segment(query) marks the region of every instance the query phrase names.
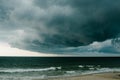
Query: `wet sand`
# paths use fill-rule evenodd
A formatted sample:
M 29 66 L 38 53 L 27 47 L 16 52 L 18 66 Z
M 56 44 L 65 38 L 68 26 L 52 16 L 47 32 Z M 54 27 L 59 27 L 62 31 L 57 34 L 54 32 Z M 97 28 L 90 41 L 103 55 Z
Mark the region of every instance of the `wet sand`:
M 111 72 L 107 73 L 103 73 L 95 74 L 83 75 L 71 77 L 61 77 L 57 78 L 43 79 L 33 79 L 36 80 L 120 80 L 120 72 Z

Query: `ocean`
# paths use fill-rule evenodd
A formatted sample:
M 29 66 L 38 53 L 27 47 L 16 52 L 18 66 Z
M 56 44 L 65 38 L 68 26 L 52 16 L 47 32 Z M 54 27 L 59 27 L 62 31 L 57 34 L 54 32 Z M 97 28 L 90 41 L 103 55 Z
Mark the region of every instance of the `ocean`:
M 107 72 L 120 71 L 120 57 L 0 57 L 0 80 L 28 80 L 43 79 L 57 77 L 73 76 L 82 75 L 97 73 Z

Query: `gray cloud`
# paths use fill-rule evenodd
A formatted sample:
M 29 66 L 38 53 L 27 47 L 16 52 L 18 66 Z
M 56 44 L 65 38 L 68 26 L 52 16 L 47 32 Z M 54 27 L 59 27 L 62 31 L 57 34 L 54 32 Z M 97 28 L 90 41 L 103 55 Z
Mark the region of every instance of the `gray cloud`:
M 11 44 L 12 46 L 24 49 L 32 50 L 33 51 L 49 51 L 54 51 L 53 48 L 57 47 L 59 50 L 59 47 L 73 47 L 87 45 L 95 41 L 102 41 L 113 38 L 119 34 L 120 30 L 120 22 L 119 24 L 120 18 L 120 5 L 119 7 L 120 1 L 118 0 L 115 1 L 111 0 L 99 0 L 101 1 L 93 0 L 8 0 L 1 0 L 0 3 L 0 32 L 2 36 L 0 37 L 2 41 L 3 38 Z

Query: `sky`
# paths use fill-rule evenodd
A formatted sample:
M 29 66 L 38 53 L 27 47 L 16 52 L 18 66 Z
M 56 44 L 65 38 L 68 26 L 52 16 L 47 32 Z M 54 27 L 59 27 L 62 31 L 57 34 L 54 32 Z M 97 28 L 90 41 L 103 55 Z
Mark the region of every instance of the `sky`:
M 56 56 L 52 54 L 50 54 L 46 55 L 42 53 L 33 52 L 25 50 L 22 50 L 17 48 L 13 48 L 8 44 L 4 43 L 0 43 L 0 56 L 4 56 L 2 57 L 7 56 L 15 57 L 14 56 L 24 57 L 25 56 L 30 57 L 34 57 L 39 56 L 37 57 L 46 56 L 44 57 L 51 56 Z
M 120 56 L 120 50 L 119 52 L 120 46 L 120 40 L 118 40 L 118 39 L 120 35 L 120 0 L 114 0 L 116 1 L 110 0 L 58 0 L 0 0 L 0 56 L 59 56 L 61 55 L 64 56 L 69 55 L 73 56 L 77 55 L 82 56 Z M 96 44 L 98 46 L 102 46 L 96 48 Z M 90 48 L 92 45 L 92 49 Z M 107 45 L 102 45 L 105 44 Z

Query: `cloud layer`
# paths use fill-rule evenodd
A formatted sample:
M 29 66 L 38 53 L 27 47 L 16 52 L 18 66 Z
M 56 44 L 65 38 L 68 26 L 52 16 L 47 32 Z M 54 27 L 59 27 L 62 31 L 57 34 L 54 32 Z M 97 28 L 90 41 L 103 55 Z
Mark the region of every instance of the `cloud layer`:
M 70 47 L 74 47 L 88 45 L 94 42 L 95 41 L 103 41 L 116 37 L 120 32 L 120 5 L 119 7 L 120 1 L 118 0 L 115 1 L 111 0 L 99 0 L 101 1 L 95 0 L 8 0 L 1 0 L 0 3 L 0 34 L 1 32 L 0 40 L 3 40 L 8 42 L 13 46 L 19 48 L 35 51 L 41 52 L 54 52 L 53 48 Z

